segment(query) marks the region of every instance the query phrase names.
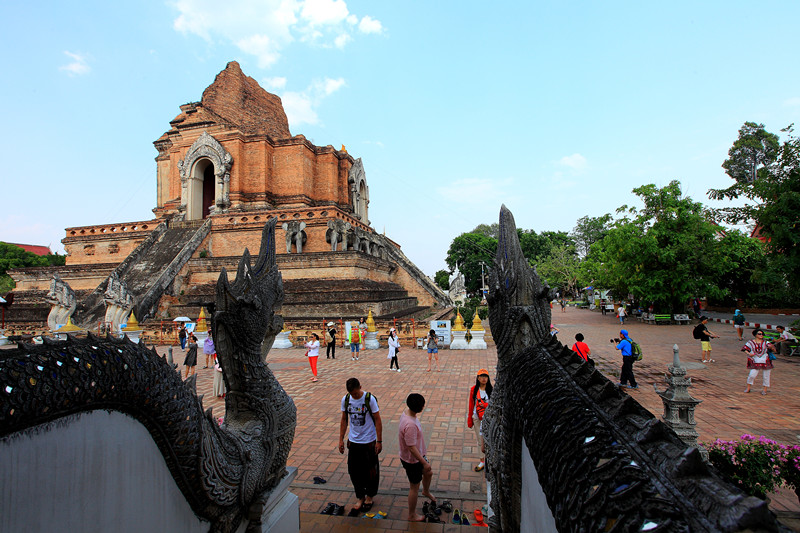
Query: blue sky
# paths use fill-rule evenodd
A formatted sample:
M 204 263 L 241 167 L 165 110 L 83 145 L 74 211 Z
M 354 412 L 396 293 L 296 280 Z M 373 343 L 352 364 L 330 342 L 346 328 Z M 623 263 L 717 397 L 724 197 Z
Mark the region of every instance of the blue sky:
M 599 216 L 636 201 L 630 190 L 640 185 L 681 180 L 685 193 L 707 204 L 706 190 L 731 184 L 720 166 L 744 121 L 762 122 L 772 133 L 800 120 L 800 71 L 797 67 L 797 30 L 800 2 L 602 2 L 428 2 L 180 0 L 167 2 L 1 2 L 3 72 L 0 95 L 3 202 L 0 211 L 0 240 L 50 245 L 60 251 L 65 227 L 151 219 L 157 189 L 154 141 L 165 131 L 183 103 L 196 101 L 229 60 L 239 61 L 244 72 L 284 100 L 292 134 L 302 134 L 318 145 L 346 146 L 349 154 L 363 159 L 370 191 L 370 217 L 373 227 L 401 244 L 407 255 L 430 276 L 442 267 L 451 238 L 482 223 L 495 222 L 502 202 L 514 212 L 519 228 L 570 231 L 581 215 Z

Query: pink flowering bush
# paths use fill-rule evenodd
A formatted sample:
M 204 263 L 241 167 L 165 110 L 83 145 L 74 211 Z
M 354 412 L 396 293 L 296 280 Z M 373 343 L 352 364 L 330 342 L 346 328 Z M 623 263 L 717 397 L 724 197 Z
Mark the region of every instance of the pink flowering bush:
M 737 441 L 724 441 L 719 439 L 707 446 L 710 461 L 728 481 L 736 485 L 748 494 L 762 498 L 784 483 L 793 488 L 800 498 L 800 446 L 786 446 L 764 437 L 745 434 Z

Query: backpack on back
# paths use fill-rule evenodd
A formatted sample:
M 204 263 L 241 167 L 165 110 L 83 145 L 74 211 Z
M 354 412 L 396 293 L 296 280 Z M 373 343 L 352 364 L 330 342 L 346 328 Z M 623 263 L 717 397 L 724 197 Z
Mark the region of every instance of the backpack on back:
M 373 395 L 369 392 L 365 392 L 365 406 L 367 411 L 374 422 L 374 417 L 371 409 L 370 400 Z M 351 396 L 349 392 L 345 397 L 344 411 L 349 415 L 349 409 L 348 411 Z M 377 403 L 377 397 L 375 397 L 376 401 Z
M 698 340 L 702 338 L 703 324 L 701 323 L 696 326 L 693 331 L 693 338 Z
M 630 339 L 632 357 L 633 357 L 635 361 L 640 361 L 643 357 L 643 352 L 641 346 L 637 343 Z

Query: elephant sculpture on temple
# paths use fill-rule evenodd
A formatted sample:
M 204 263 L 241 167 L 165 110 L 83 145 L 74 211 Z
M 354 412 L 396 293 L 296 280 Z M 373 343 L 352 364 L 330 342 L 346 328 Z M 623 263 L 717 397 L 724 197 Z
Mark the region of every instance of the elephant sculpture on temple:
M 301 221 L 291 221 L 282 223 L 282 227 L 285 232 L 286 244 L 287 253 L 291 253 L 292 245 L 294 243 L 297 253 L 302 253 L 303 246 L 307 239 L 306 233 L 303 231 L 306 227 L 306 223 Z
M 348 246 L 348 235 L 352 227 L 350 223 L 337 219 L 327 221 L 327 225 L 329 229 L 326 234 L 326 241 L 331 244 L 331 251 L 337 251 L 338 243 L 341 242 L 341 250 L 347 250 Z

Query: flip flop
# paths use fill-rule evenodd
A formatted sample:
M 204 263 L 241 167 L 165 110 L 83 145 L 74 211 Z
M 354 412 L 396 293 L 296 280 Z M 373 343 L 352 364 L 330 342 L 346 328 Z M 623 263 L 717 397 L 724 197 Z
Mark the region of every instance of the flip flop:
M 327 481 L 323 478 L 319 476 L 314 476 L 313 479 L 314 484 L 325 484 L 326 482 Z
M 474 515 L 477 523 L 482 523 L 484 520 L 484 516 L 481 510 L 479 509 L 475 509 L 474 511 Z
M 378 511 L 374 518 L 377 519 L 385 519 L 388 515 L 388 513 L 382 511 Z
M 349 512 L 347 516 L 350 517 L 356 517 L 360 515 L 361 511 L 360 509 L 352 508 Z
M 461 514 L 459 510 L 455 509 L 453 513 L 452 522 L 452 523 L 456 524 L 460 524 L 462 523 L 461 518 Z

